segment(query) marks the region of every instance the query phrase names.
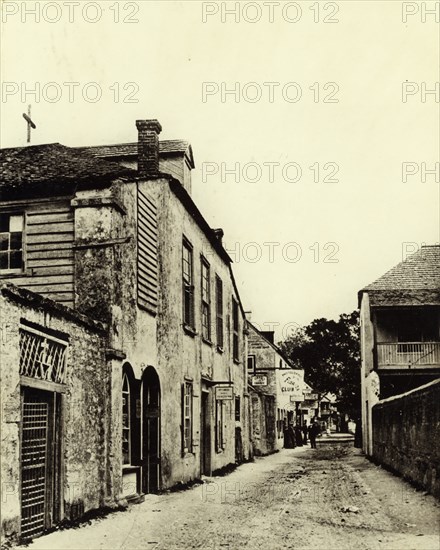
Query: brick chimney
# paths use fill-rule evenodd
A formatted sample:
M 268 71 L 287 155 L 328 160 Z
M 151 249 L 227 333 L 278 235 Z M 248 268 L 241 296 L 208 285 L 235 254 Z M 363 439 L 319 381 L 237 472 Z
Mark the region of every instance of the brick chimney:
M 267 340 L 273 344 L 274 344 L 274 331 L 261 331 L 261 333 Z
M 159 134 L 161 133 L 162 129 L 161 125 L 158 120 L 155 119 L 151 120 L 136 120 L 136 126 L 138 130 L 138 172 L 140 176 L 157 176 L 159 172 Z
M 223 237 L 224 237 L 224 233 L 223 229 L 219 228 L 215 229 L 213 229 L 213 231 L 217 239 L 222 243 Z

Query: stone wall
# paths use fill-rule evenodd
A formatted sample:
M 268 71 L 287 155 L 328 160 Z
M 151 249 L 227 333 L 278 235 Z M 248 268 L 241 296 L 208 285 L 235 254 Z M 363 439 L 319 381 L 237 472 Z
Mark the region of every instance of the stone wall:
M 440 448 L 438 444 L 440 440 L 440 378 L 405 394 L 399 395 L 379 402 L 372 408 L 373 432 L 373 459 L 397 472 L 434 495 L 440 499 Z
M 118 497 L 108 476 L 114 469 L 113 458 L 109 452 L 110 438 L 109 415 L 111 385 L 110 374 L 105 355 L 106 332 L 103 326 L 63 306 L 28 291 L 9 286 L 2 285 L 0 295 L 0 312 L 2 321 L 1 358 L 1 398 L 2 408 L 1 425 L 2 537 L 17 538 L 20 534 L 21 510 L 20 463 L 20 432 L 22 420 L 20 403 L 23 390 L 29 383 L 20 378 L 20 353 L 19 334 L 21 326 L 30 326 L 44 333 L 64 334 L 68 344 L 65 384 L 61 384 L 63 392 L 58 394 L 62 411 L 58 429 L 61 447 L 58 486 L 59 501 L 53 519 L 54 523 L 64 519 L 73 520 L 90 510 L 116 504 Z M 50 382 L 41 381 L 47 385 L 47 392 L 60 390 L 50 387 Z

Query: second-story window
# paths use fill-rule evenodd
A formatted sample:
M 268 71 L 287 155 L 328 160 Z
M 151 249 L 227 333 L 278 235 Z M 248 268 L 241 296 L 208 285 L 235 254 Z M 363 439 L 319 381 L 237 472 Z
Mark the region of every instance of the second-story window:
M 211 312 L 210 297 L 211 293 L 210 286 L 210 268 L 209 264 L 205 258 L 201 256 L 201 305 L 202 309 L 201 313 L 202 319 L 202 336 L 204 339 L 209 341 L 211 338 Z
M 232 334 L 233 342 L 232 340 L 233 353 L 233 357 L 234 361 L 239 362 L 239 309 L 238 302 L 233 297 L 232 302 Z
M 182 272 L 183 294 L 183 323 L 188 327 L 194 329 L 194 297 L 193 274 L 193 250 L 191 244 L 185 239 L 183 240 L 182 257 Z
M 23 270 L 23 223 L 24 219 L 22 214 L 2 214 L 0 216 L 0 270 Z
M 238 423 L 241 419 L 241 403 L 240 396 L 235 396 L 235 421 L 238 421 Z
M 224 341 L 223 306 L 223 287 L 222 280 L 216 275 L 216 334 L 217 346 L 223 350 L 224 345 Z

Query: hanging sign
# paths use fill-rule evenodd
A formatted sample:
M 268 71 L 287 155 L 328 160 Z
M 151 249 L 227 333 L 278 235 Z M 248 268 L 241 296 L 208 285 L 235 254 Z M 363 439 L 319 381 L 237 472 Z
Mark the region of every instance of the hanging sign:
M 258 374 L 253 376 L 252 377 L 252 385 L 255 386 L 266 386 L 268 382 L 267 377 L 266 375 Z
M 216 399 L 219 400 L 232 400 L 234 396 L 233 393 L 233 387 L 231 386 L 217 386 L 215 389 Z
M 317 393 L 305 392 L 304 395 L 305 400 L 309 400 L 314 401 L 318 400 L 319 397 Z
M 288 400 L 301 402 L 304 401 L 304 371 L 299 369 L 281 369 L 277 371 L 278 390 L 279 390 L 281 396 L 285 396 Z

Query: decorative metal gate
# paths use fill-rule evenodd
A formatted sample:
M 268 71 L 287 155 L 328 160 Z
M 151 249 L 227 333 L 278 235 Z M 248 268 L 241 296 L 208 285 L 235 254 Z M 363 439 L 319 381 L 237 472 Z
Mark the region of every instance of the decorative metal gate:
M 22 463 L 21 504 L 22 509 L 21 532 L 22 538 L 32 538 L 41 534 L 46 527 L 46 523 L 50 450 L 50 417 L 51 411 L 50 394 L 45 396 L 45 392 L 36 392 L 25 389 L 23 403 L 22 443 L 21 452 Z
M 23 325 L 20 329 L 20 357 L 19 370 L 22 389 L 21 465 L 21 539 L 31 539 L 41 534 L 60 519 L 61 488 L 60 479 L 60 446 L 61 436 L 60 429 L 61 395 L 66 379 L 66 370 L 67 342 L 36 328 Z

